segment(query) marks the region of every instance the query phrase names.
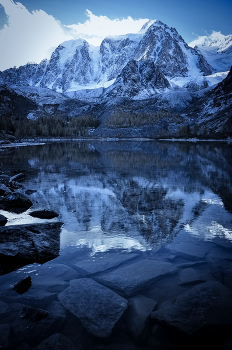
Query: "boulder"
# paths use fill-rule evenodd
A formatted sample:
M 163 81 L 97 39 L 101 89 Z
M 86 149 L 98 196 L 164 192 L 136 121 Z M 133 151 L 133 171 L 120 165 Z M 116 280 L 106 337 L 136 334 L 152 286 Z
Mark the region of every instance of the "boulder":
M 8 219 L 3 215 L 0 214 L 0 226 L 5 226 L 5 224 L 6 224 Z
M 40 309 L 35 308 L 30 306 L 24 306 L 21 311 L 20 313 L 20 317 L 26 319 L 27 319 L 34 322 L 41 321 L 39 320 L 43 319 L 49 315 L 48 311 Z
M 150 314 L 155 310 L 157 306 L 157 302 L 152 299 L 146 297 L 142 295 L 137 295 L 137 296 L 130 298 L 128 304 L 127 317 L 127 321 L 130 333 L 136 338 L 140 337 L 145 329 L 147 324 L 149 320 Z
M 14 284 L 13 288 L 17 293 L 22 294 L 26 292 L 31 286 L 31 277 L 29 276 L 27 277 L 22 279 L 18 282 L 15 284 Z
M 231 294 L 227 288 L 219 282 L 213 281 L 209 281 L 195 286 L 174 299 L 164 302 L 159 309 L 151 314 L 151 318 L 156 321 L 178 329 L 181 331 L 191 335 L 205 327 L 214 326 L 221 326 L 232 325 L 232 308 L 231 303 L 232 299 Z
M 144 259 L 129 265 L 123 266 L 116 269 L 110 272 L 104 274 L 97 278 L 99 282 L 115 289 L 117 289 L 123 292 L 128 296 L 132 296 L 138 292 L 143 288 L 148 287 L 152 283 L 157 281 L 163 277 L 169 275 L 171 275 L 177 272 L 177 268 L 173 265 L 171 263 L 153 260 Z
M 0 198 L 0 208 L 4 210 L 14 212 L 16 213 L 20 213 L 25 211 L 31 207 L 33 203 L 32 204 L 31 200 L 24 195 L 20 193 L 16 192 L 9 194 L 6 196 L 2 198 Z
M 185 268 L 187 269 L 183 269 L 180 273 L 180 285 L 195 285 L 200 283 L 205 282 L 205 280 L 199 276 L 198 272 L 195 269 L 191 268 Z
M 70 339 L 63 335 L 59 333 L 55 333 L 43 341 L 37 346 L 32 350 L 78 350 L 79 348 L 75 346 L 74 345 L 70 340 Z
M 42 219 L 51 219 L 59 216 L 60 215 L 56 213 L 56 212 L 48 210 L 41 210 L 37 211 L 34 211 L 29 213 L 30 216 Z
M 34 262 L 43 263 L 52 259 L 53 259 L 59 255 L 60 245 L 60 235 L 62 223 L 58 222 L 56 223 L 30 224 L 22 225 L 0 227 L 0 262 L 2 273 L 6 273 L 12 271 L 16 268 Z
M 72 313 L 81 320 L 84 327 L 92 334 L 99 337 L 106 337 L 110 336 L 112 329 L 127 308 L 127 300 L 126 300 L 112 291 L 93 280 L 86 278 L 71 280 L 70 286 L 58 295 L 58 298 L 62 305 L 68 309 Z

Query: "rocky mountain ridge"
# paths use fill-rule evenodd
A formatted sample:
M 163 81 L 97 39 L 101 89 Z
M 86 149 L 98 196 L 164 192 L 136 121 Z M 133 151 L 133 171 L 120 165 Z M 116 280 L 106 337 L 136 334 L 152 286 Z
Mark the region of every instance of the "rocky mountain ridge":
M 208 75 L 212 74 L 212 68 L 207 62 L 199 51 L 188 46 L 174 28 L 170 28 L 165 24 L 157 20 L 151 21 L 145 26 L 141 30 L 138 34 L 132 34 L 110 37 L 106 37 L 101 43 L 100 47 L 95 47 L 89 44 L 83 39 L 72 40 L 65 42 L 58 46 L 52 54 L 50 60 L 44 60 L 39 64 L 30 64 L 17 68 L 12 68 L 0 73 L 0 81 L 9 84 L 31 86 L 36 86 L 51 89 L 58 92 L 66 92 L 79 90 L 85 88 L 92 89 L 98 87 L 106 87 L 113 83 L 115 79 L 119 76 L 126 65 L 132 60 L 140 62 L 152 61 L 167 78 L 184 77 L 195 75 Z

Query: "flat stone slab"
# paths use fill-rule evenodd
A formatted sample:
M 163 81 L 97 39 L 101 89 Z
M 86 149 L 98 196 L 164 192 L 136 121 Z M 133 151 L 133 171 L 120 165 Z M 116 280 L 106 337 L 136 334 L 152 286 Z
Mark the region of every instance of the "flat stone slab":
M 190 258 L 196 260 L 198 260 L 204 258 L 207 252 L 207 250 L 199 245 L 189 242 L 182 242 L 177 244 L 172 247 L 171 248 L 172 253 L 176 255 L 182 255 L 183 257 Z
M 56 278 L 61 280 L 68 281 L 80 277 L 78 273 L 75 270 L 68 266 L 63 264 L 56 264 L 53 262 L 48 262 L 36 268 L 36 275 L 35 275 L 33 280 L 36 282 L 41 282 L 51 278 Z
M 177 328 L 182 331 L 191 335 L 202 328 L 202 327 L 216 325 L 232 325 L 232 317 L 231 294 L 227 288 L 219 282 L 214 281 L 210 281 L 198 285 L 185 292 L 178 297 L 163 303 L 158 311 L 156 311 L 151 314 L 151 318 L 155 320 Z
M 191 268 L 186 268 L 180 272 L 180 285 L 193 285 L 198 284 L 204 282 L 205 282 L 205 280 L 199 276 L 198 272 L 195 269 Z
M 126 300 L 112 291 L 93 280 L 86 278 L 83 278 L 70 281 L 70 286 L 58 295 L 59 300 L 63 306 L 80 319 L 83 325 L 89 333 L 99 337 L 106 337 L 110 336 L 112 329 L 124 312 L 127 307 L 127 300 Z
M 171 263 L 153 260 L 144 259 L 129 265 L 120 267 L 113 271 L 104 274 L 100 277 L 97 278 L 98 281 L 112 288 L 117 289 L 124 292 L 128 296 L 135 294 L 143 288 L 147 287 L 151 283 L 158 281 L 160 278 L 177 272 L 177 268 L 173 265 Z
M 88 259 L 81 261 L 74 265 L 79 268 L 90 274 L 94 274 L 95 273 L 104 271 L 108 269 L 119 265 L 122 263 L 138 256 L 138 254 L 134 254 L 134 253 L 130 254 L 122 253 L 114 253 L 110 254 L 105 254 L 105 256 L 96 258 Z
M 128 307 L 127 316 L 128 326 L 131 333 L 135 338 L 137 338 L 141 335 L 145 328 L 149 317 L 151 313 L 155 310 L 157 306 L 157 302 L 152 299 L 146 297 L 142 295 L 138 295 L 136 296 L 131 298 L 128 303 Z

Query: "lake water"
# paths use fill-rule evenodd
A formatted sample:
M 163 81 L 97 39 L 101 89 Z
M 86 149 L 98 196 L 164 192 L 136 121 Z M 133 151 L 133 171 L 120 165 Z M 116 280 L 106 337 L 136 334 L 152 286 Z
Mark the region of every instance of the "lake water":
M 93 262 L 115 256 L 109 269 L 119 265 L 127 264 L 125 256 L 140 261 L 147 259 L 168 262 L 180 268 L 194 266 L 204 281 L 218 280 L 231 289 L 232 251 L 232 145 L 225 142 L 202 142 L 198 143 L 178 142 L 145 142 L 83 142 L 51 143 L 42 145 L 20 147 L 0 153 L 1 171 L 12 176 L 14 171 L 25 170 L 26 178 L 22 183 L 24 188 L 20 190 L 23 194 L 28 188 L 37 191 L 29 196 L 34 204 L 29 210 L 21 214 L 8 213 L 0 210 L 8 219 L 7 225 L 45 222 L 27 215 L 31 210 L 51 209 L 59 213 L 59 217 L 51 220 L 63 222 L 60 240 L 60 256 L 47 264 L 47 270 L 58 263 L 82 271 L 83 276 L 89 276 L 84 267 L 85 262 Z M 145 286 L 142 294 L 160 303 L 178 295 L 190 287 L 179 286 L 179 271 L 177 277 L 170 277 L 173 288 L 159 281 L 159 290 Z M 4 277 L 4 283 L 27 274 L 38 276 L 40 272 L 40 264 L 32 264 Z M 102 273 L 108 268 L 104 267 L 94 272 Z M 125 296 L 125 291 L 122 287 L 120 293 Z M 63 287 L 57 287 L 57 293 L 61 291 Z M 119 255 L 123 256 L 123 260 L 117 260 Z M 118 286 L 112 286 L 115 291 Z

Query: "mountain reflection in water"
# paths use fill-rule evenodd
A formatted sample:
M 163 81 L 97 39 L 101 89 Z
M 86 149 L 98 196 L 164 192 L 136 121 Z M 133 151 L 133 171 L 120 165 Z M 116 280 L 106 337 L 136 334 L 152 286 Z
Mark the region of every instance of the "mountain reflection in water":
M 61 235 L 61 251 L 70 247 L 86 247 L 91 249 L 92 253 L 105 252 L 112 249 L 133 250 L 157 250 L 163 243 L 171 243 L 179 233 L 196 236 L 201 240 L 225 239 L 227 241 L 232 239 L 232 204 L 231 200 L 232 188 L 231 178 L 232 172 L 232 145 L 224 143 L 198 143 L 198 144 L 170 142 L 86 142 L 79 143 L 72 142 L 68 143 L 55 143 L 36 146 L 21 147 L 1 155 L 2 170 L 11 174 L 14 170 L 25 170 L 27 176 L 23 184 L 26 189 L 38 190 L 30 196 L 34 206 L 21 215 L 3 212 L 8 218 L 7 225 L 37 222 L 41 220 L 30 217 L 28 213 L 33 210 L 42 209 L 51 209 L 60 213 L 59 220 L 65 222 Z

